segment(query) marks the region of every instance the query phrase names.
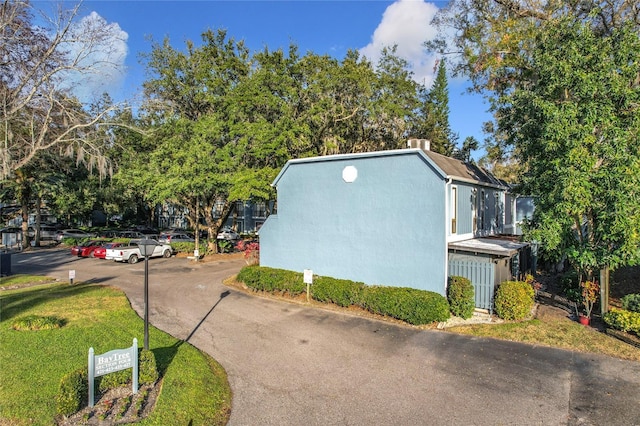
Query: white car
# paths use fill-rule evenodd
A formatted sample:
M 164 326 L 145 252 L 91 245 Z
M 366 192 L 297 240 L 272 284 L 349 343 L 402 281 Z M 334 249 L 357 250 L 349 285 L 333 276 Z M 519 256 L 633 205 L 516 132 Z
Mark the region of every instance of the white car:
M 139 240 L 131 240 L 130 245 L 128 246 L 121 246 L 106 250 L 105 259 L 112 260 L 118 262 L 126 262 L 131 264 L 135 264 L 143 257 L 138 246 Z M 171 246 L 168 244 L 163 244 L 155 241 L 156 244 L 152 254 L 148 257 L 160 257 L 169 258 L 173 253 Z
M 235 241 L 240 239 L 240 235 L 234 231 L 230 229 L 223 229 L 218 233 L 217 238 L 218 239 L 224 240 Z

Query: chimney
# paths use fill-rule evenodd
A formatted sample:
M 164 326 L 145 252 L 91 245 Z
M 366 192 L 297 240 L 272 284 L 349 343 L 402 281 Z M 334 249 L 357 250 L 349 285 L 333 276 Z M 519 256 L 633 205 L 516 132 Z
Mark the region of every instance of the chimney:
M 413 139 L 408 139 L 407 143 L 407 147 L 410 148 L 419 148 L 423 150 L 424 151 L 430 151 L 430 141 L 427 139 L 421 139 L 411 138 Z

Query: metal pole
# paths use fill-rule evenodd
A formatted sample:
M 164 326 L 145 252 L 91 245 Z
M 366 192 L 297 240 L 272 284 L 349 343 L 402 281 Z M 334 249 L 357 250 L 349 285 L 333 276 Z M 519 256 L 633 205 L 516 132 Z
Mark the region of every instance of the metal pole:
M 148 317 L 149 304 L 148 301 L 148 261 L 149 257 L 145 255 L 145 261 L 144 284 L 144 349 L 148 351 L 149 347 L 148 322 L 149 322 Z

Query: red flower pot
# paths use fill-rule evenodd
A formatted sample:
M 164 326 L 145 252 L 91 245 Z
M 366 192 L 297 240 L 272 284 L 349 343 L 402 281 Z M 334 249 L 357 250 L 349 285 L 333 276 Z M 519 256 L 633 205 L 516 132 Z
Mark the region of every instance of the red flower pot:
M 586 326 L 590 324 L 590 318 L 583 315 L 580 315 L 579 318 L 579 323 Z

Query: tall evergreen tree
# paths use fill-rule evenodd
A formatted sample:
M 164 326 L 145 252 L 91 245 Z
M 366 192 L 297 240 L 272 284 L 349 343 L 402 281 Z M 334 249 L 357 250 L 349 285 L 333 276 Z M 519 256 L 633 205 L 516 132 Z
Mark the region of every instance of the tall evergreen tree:
M 437 74 L 432 86 L 428 91 L 424 86 L 420 90 L 420 95 L 421 105 L 418 117 L 412 130 L 413 136 L 430 140 L 431 144 L 431 150 L 438 153 L 449 156 L 453 154 L 458 136 L 451 130 L 449 122 L 449 98 L 445 59 L 438 61 Z

